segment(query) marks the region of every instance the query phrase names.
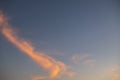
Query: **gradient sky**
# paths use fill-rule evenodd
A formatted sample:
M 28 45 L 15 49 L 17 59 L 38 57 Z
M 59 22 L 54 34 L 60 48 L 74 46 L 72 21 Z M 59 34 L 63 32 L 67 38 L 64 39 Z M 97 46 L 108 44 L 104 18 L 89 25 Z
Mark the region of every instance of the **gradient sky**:
M 70 68 L 67 70 L 73 72 L 73 76 L 66 75 L 62 75 L 59 79 L 53 79 L 56 80 L 118 80 L 117 78 L 113 79 L 114 75 L 118 75 L 119 79 L 120 80 L 120 65 L 118 57 L 120 57 L 120 30 L 120 16 L 119 12 L 120 8 L 117 0 L 35 0 L 37 1 L 29 0 L 2 0 L 0 3 L 0 9 L 9 17 L 9 22 L 15 30 L 20 37 L 27 40 L 34 46 L 36 51 L 41 52 L 54 58 L 64 63 Z M 43 76 L 49 75 L 47 71 L 43 70 L 43 68 L 38 66 L 34 61 L 18 49 L 1 34 L 0 35 L 0 64 L 1 62 L 0 69 L 0 76 L 1 80 L 32 80 L 32 77 L 37 76 Z M 48 79 L 41 79 L 44 80 L 50 80 Z

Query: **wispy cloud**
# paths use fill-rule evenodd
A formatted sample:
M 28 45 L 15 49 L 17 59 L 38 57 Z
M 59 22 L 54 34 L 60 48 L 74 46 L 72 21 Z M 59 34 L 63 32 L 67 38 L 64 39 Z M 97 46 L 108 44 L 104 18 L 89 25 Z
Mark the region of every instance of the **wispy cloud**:
M 72 71 L 67 71 L 65 72 L 61 75 L 59 75 L 59 79 L 61 80 L 61 77 L 73 78 L 79 73 Z
M 46 76 L 39 76 L 37 77 L 38 76 L 34 77 L 33 76 L 32 80 L 43 80 L 49 78 Z
M 66 71 L 67 67 L 64 63 L 54 59 L 54 58 L 51 57 L 46 55 L 45 53 L 42 53 L 35 51 L 35 47 L 32 46 L 29 41 L 22 38 L 18 36 L 14 29 L 9 24 L 6 18 L 3 14 L 4 13 L 0 12 L 0 24 L 1 32 L 7 40 L 13 44 L 20 50 L 32 59 L 40 66 L 42 66 L 47 72 L 48 70 L 50 74 L 49 78 L 51 78 L 51 79 L 56 77 L 62 72 Z M 41 76 L 40 78 L 42 79 Z M 34 80 L 36 79 L 35 77 Z
M 79 62 L 91 56 L 92 55 L 88 54 L 84 53 L 86 54 L 76 54 L 72 56 L 71 60 L 75 63 Z
M 95 66 L 95 64 L 96 60 L 93 59 L 92 54 L 86 53 L 82 54 L 76 54 L 71 57 L 71 59 L 73 63 L 78 63 L 76 64 L 82 63 L 89 66 Z

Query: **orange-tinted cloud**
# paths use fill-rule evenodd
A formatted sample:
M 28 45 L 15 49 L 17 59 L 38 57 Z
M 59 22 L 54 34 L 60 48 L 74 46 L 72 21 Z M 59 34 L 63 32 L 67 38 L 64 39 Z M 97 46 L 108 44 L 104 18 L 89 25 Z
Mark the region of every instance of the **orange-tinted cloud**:
M 120 74 L 113 74 L 112 76 L 112 80 L 120 80 Z
M 112 80 L 120 80 L 120 75 L 119 70 L 120 72 L 120 66 L 116 65 L 113 65 L 111 69 L 112 73 Z
M 33 77 L 32 80 L 43 80 L 49 78 L 46 76 L 41 76 L 37 77 Z
M 4 18 L 2 17 L 4 17 L 1 11 L 0 12 L 0 25 L 2 25 L 4 21 Z
M 120 66 L 119 66 L 115 64 L 111 65 L 107 67 L 104 68 L 106 69 L 103 69 L 104 73 L 103 71 L 103 75 L 107 75 L 109 78 L 109 80 L 120 80 Z
M 70 77 L 71 78 L 75 76 L 77 74 L 74 72 L 69 72 L 67 73 L 68 77 Z
M 50 76 L 48 77 L 53 78 L 54 78 L 58 76 L 61 71 L 65 71 L 66 69 L 66 65 L 63 63 L 52 58 L 53 57 L 48 56 L 43 53 L 42 53 L 35 51 L 35 48 L 26 40 L 22 38 L 18 37 L 18 36 L 12 27 L 11 28 L 7 21 L 5 17 L 1 12 L 0 14 L 0 22 L 1 32 L 7 40 L 14 44 L 16 47 L 32 59 L 40 66 L 41 66 L 46 70 L 50 72 Z

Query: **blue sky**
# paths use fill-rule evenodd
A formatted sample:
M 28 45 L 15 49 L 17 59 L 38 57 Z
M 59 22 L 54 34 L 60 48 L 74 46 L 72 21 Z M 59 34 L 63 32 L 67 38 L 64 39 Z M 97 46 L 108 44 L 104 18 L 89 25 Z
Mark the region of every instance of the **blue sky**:
M 115 66 L 119 67 L 120 65 L 118 59 L 120 53 L 119 50 L 120 46 L 119 45 L 119 39 L 120 41 L 119 35 L 120 27 L 118 14 L 119 10 L 119 6 L 118 5 L 117 0 L 89 0 L 85 1 L 81 0 L 77 1 L 78 0 L 69 0 L 71 1 L 65 0 L 58 1 L 52 0 L 41 1 L 23 0 L 13 0 L 9 1 L 5 0 L 6 1 L 1 1 L 1 8 L 7 15 L 9 19 L 9 23 L 15 30 L 21 38 L 28 40 L 34 46 L 36 51 L 41 52 L 42 52 L 46 55 L 48 55 L 62 62 L 68 66 L 71 67 L 67 70 L 74 72 L 76 74 L 71 78 L 65 75 L 61 75 L 64 77 L 60 77 L 60 80 L 90 80 L 88 79 L 95 80 L 112 80 L 111 75 L 109 71 L 112 71 L 113 66 Z M 2 71 L 2 77 L 6 76 L 6 80 L 31 80 L 32 77 L 37 75 L 40 76 L 48 75 L 48 72 L 44 70 L 39 66 L 30 58 L 21 51 L 4 37 L 4 35 L 0 34 L 1 60 L 2 65 L 0 66 Z M 115 74 L 119 74 L 120 77 L 120 75 L 117 71 Z M 120 69 L 114 69 L 116 70 L 120 70 Z M 59 79 L 54 79 L 57 80 Z

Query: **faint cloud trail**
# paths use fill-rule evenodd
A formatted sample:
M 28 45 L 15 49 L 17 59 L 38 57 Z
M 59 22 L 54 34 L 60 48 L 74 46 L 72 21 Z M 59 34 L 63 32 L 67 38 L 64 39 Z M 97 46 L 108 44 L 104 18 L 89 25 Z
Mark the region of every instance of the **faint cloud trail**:
M 0 11 L 0 30 L 1 32 L 8 41 L 12 43 L 20 50 L 27 55 L 33 60 L 40 66 L 42 66 L 47 72 L 48 70 L 50 74 L 49 78 L 52 79 L 56 77 L 60 74 L 60 72 L 66 71 L 67 67 L 65 64 L 52 58 L 52 57 L 45 55 L 44 53 L 36 52 L 34 47 L 26 40 L 18 36 L 14 29 L 10 26 L 12 25 L 9 25 L 8 21 L 5 15 Z M 35 80 L 37 78 L 33 79 Z
M 91 67 L 95 67 L 95 64 L 96 60 L 92 58 L 92 54 L 88 53 L 83 53 L 85 54 L 76 54 L 71 57 L 71 60 L 72 62 L 77 64 L 82 62 L 84 64 Z

